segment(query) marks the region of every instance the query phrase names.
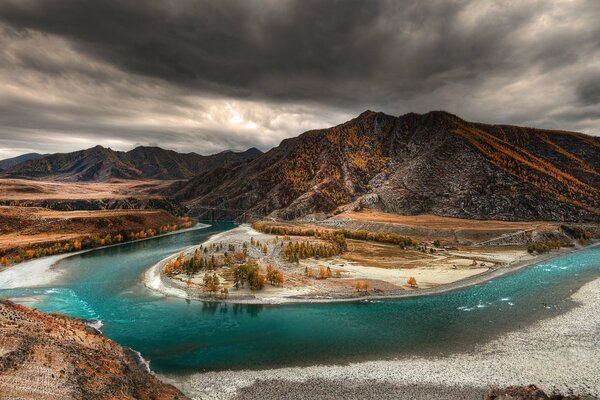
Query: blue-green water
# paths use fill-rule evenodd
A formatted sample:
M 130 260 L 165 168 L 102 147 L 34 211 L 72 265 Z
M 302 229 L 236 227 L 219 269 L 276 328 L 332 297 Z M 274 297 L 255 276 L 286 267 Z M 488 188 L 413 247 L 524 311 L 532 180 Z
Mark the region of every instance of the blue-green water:
M 109 337 L 140 352 L 157 372 L 184 373 L 205 370 L 272 367 L 287 365 L 304 365 L 399 357 L 418 354 L 445 354 L 450 352 L 470 350 L 474 344 L 489 340 L 498 334 L 565 311 L 573 305 L 568 299 L 571 293 L 584 283 L 600 275 L 600 247 L 573 253 L 478 286 L 435 296 L 383 301 L 328 304 L 303 304 L 271 306 L 213 304 L 164 297 L 145 288 L 141 282 L 142 272 L 169 254 L 206 239 L 209 235 L 231 228 L 233 224 L 219 223 L 210 228 L 103 249 L 69 257 L 58 262 L 56 268 L 67 271 L 60 285 L 54 284 L 50 287 L 0 290 L 0 295 L 24 301 L 26 297 L 36 297 L 38 301 L 25 303 L 46 312 L 58 312 L 77 317 L 104 321 L 103 332 Z

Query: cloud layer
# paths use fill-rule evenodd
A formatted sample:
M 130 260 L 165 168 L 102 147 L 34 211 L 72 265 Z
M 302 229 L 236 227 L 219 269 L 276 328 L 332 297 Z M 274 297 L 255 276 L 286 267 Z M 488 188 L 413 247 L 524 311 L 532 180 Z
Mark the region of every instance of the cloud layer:
M 126 150 L 137 144 L 156 144 L 167 148 L 208 154 L 228 148 L 239 149 L 255 146 L 266 150 L 284 138 L 314 128 L 329 126 L 347 120 L 367 108 L 395 114 L 443 109 L 471 120 L 574 130 L 600 135 L 600 3 L 595 0 L 463 1 L 338 1 L 282 0 L 158 1 L 2 0 L 0 10 L 0 159 L 26 151 L 68 151 L 100 144 Z

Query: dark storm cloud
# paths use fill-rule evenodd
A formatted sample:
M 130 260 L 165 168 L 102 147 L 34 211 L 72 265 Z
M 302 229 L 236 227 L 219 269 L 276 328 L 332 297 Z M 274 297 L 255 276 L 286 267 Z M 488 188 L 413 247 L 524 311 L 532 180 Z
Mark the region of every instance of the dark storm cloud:
M 471 26 L 461 18 L 470 2 L 324 1 L 306 0 L 269 2 L 241 0 L 157 2 L 139 1 L 105 1 L 57 0 L 31 1 L 15 0 L 0 4 L 0 14 L 4 21 L 16 26 L 58 34 L 73 41 L 80 50 L 130 71 L 228 95 L 274 98 L 323 100 L 353 104 L 358 100 L 370 104 L 379 96 L 401 91 L 408 93 L 434 89 L 446 79 L 476 82 L 488 73 L 508 71 L 531 62 L 545 69 L 555 68 L 563 64 L 576 62 L 588 46 L 597 49 L 600 35 L 600 24 L 583 37 L 558 33 L 535 39 L 535 46 L 519 48 L 519 37 L 513 34 L 539 17 L 540 4 L 498 11 L 501 15 L 484 15 Z M 593 11 L 598 2 L 589 2 L 589 9 L 580 12 Z
M 469 0 L 445 1 L 357 1 L 276 0 L 161 1 L 3 0 L 0 4 L 0 21 L 4 22 L 3 38 L 14 43 L 29 41 L 32 34 L 43 33 L 65 41 L 73 53 L 65 60 L 60 42 L 53 56 L 52 47 L 20 52 L 18 44 L 6 63 L 12 68 L 48 77 L 58 76 L 81 89 L 94 90 L 96 96 L 119 94 L 133 100 L 109 112 L 101 107 L 85 107 L 77 113 L 78 104 L 43 105 L 62 108 L 65 114 L 86 116 L 89 132 L 103 131 L 97 127 L 119 128 L 118 114 L 147 112 L 166 105 L 185 115 L 184 108 L 199 106 L 182 98 L 189 96 L 256 102 L 264 107 L 259 113 L 246 102 L 236 109 L 261 127 L 273 124 L 264 111 L 274 104 L 285 104 L 287 114 L 298 114 L 290 108 L 304 107 L 302 112 L 350 116 L 368 108 L 394 113 L 445 109 L 473 120 L 529 124 L 597 133 L 600 65 L 600 3 L 595 0 L 579 0 L 571 2 L 532 0 L 513 3 Z M 263 140 L 264 147 L 275 144 L 282 136 L 300 133 L 293 124 Z M 221 141 L 224 146 L 236 142 L 236 129 L 225 127 Z M 60 120 L 50 121 L 68 131 L 81 129 L 81 121 L 70 124 Z M 4 121 L 19 119 L 15 105 L 6 105 Z M 28 129 L 45 122 L 31 114 Z M 149 96 L 152 105 L 135 103 L 140 96 Z M 184 126 L 174 132 L 193 132 Z M 333 118 L 316 119 L 328 124 Z M 247 143 L 243 132 L 239 143 Z
M 600 74 L 592 78 L 583 80 L 581 84 L 577 87 L 577 94 L 582 104 L 587 105 L 596 105 L 600 104 Z

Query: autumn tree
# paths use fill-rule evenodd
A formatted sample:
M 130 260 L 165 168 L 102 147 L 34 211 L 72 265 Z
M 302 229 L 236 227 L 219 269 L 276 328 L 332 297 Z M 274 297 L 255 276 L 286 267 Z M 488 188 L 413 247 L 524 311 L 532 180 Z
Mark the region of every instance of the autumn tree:
M 359 292 L 361 290 L 362 286 L 361 282 L 357 280 L 358 281 L 355 281 L 354 285 L 355 291 Z
M 266 278 L 269 283 L 274 286 L 282 286 L 284 280 L 284 276 L 283 272 L 279 270 L 274 268 L 271 264 L 269 264 L 266 269 Z
M 328 270 L 321 266 L 319 270 L 319 278 L 322 279 L 326 279 L 328 276 L 327 271 Z
M 204 283 L 207 289 L 210 293 L 215 293 L 217 292 L 220 281 L 216 273 L 211 273 L 213 274 L 206 273 L 204 276 Z
M 265 277 L 262 273 L 257 272 L 253 274 L 253 275 L 251 283 L 251 290 L 255 291 L 263 289 L 265 282 Z
M 409 277 L 407 281 L 408 285 L 410 285 L 412 287 L 416 287 L 417 285 L 417 283 L 416 278 L 411 276 L 412 277 Z
M 266 278 L 272 285 L 272 277 L 275 271 L 276 271 L 272 264 L 268 264 L 266 268 Z
M 272 284 L 279 287 L 283 286 L 284 280 L 284 273 L 280 270 L 276 270 L 275 276 Z

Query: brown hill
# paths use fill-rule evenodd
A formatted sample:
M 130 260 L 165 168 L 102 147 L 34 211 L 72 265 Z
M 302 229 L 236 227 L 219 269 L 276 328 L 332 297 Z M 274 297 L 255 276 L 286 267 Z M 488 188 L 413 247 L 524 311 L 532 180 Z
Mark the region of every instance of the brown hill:
M 446 112 L 436 111 L 421 115 L 412 113 L 398 117 L 367 111 L 356 118 L 333 128 L 309 131 L 298 137 L 284 140 L 280 145 L 246 164 L 222 168 L 171 188 L 175 196 L 188 201 L 194 214 L 228 219 L 240 213 L 226 210 L 248 210 L 247 215 L 268 215 L 290 219 L 313 213 L 332 213 L 365 207 L 406 215 L 429 214 L 476 219 L 527 220 L 598 220 L 600 216 L 600 141 L 596 138 L 579 133 L 467 122 Z
M 173 386 L 163 383 L 150 373 L 134 352 L 107 339 L 81 321 L 60 315 L 48 315 L 13 303 L 5 299 L 0 299 L 0 398 L 49 400 L 76 399 L 154 399 L 187 399 L 182 393 Z
M 7 178 L 42 179 L 49 179 L 67 181 L 105 181 L 113 179 L 186 179 L 222 166 L 231 167 L 239 163 L 244 163 L 261 154 L 260 150 L 254 148 L 243 152 L 236 152 L 228 151 L 208 156 L 204 156 L 193 153 L 184 154 L 169 150 L 165 150 L 158 147 L 148 147 L 140 146 L 128 152 L 115 151 L 101 146 L 96 146 L 92 148 L 70 153 L 58 153 L 20 163 L 2 172 L 0 176 Z

